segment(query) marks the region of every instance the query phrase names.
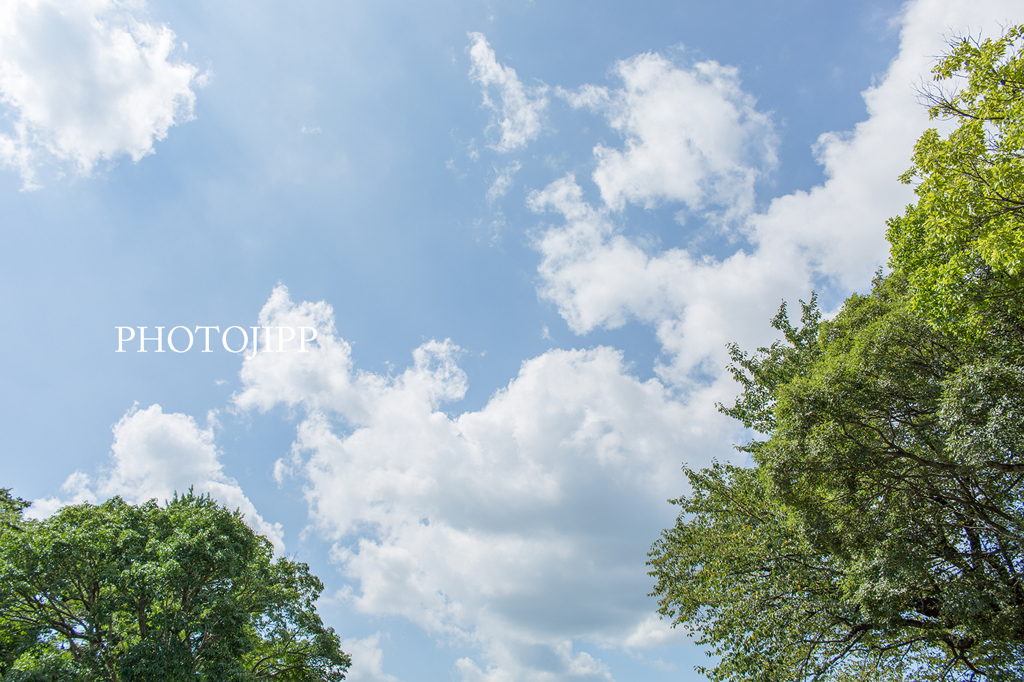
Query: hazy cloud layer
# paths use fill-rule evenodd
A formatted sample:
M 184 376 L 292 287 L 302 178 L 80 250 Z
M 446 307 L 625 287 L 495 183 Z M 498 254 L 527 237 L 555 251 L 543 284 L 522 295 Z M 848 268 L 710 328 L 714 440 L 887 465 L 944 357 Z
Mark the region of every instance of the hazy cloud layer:
M 20 173 L 25 189 L 37 187 L 36 174 L 40 166 L 54 161 L 59 168 L 87 176 L 99 162 L 130 156 L 134 162 L 154 151 L 154 143 L 165 138 L 171 125 L 192 119 L 196 86 L 202 83 L 197 66 L 174 59 L 175 34 L 168 26 L 150 24 L 136 17 L 145 9 L 142 3 L 113 0 L 12 0 L 0 4 L 0 101 L 7 112 L 5 127 L 0 129 L 0 162 Z

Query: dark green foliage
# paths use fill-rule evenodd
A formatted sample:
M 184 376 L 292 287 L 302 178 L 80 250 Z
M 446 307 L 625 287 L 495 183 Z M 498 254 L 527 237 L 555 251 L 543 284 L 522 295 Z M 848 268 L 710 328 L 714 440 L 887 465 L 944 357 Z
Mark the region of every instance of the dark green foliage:
M 683 509 L 678 522 L 653 546 L 651 563 L 662 614 L 701 633 L 723 660 L 710 674 L 713 679 L 758 680 L 866 679 L 1020 679 L 1024 658 L 1024 369 L 1021 358 L 999 357 L 988 344 L 972 345 L 943 334 L 909 310 L 905 284 L 894 276 L 877 280 L 871 296 L 851 296 L 836 319 L 822 323 L 812 304 L 805 306 L 801 328 L 790 327 L 782 310 L 774 323 L 788 338 L 750 357 L 733 348 L 734 372 L 745 389 L 734 407 L 721 409 L 769 437 L 745 446 L 757 465 L 751 469 L 719 466 L 689 474 L 693 495 L 673 501 Z
M 160 506 L 153 501 L 135 507 L 116 497 L 98 506 L 87 504 L 65 507 L 44 522 L 21 518 L 24 503 L 4 491 L 0 506 L 0 680 L 8 681 L 79 680 L 191 680 L 230 681 L 283 680 L 294 682 L 342 680 L 349 663 L 333 630 L 324 626 L 313 606 L 323 587 L 305 564 L 274 558 L 270 543 L 246 526 L 240 514 L 223 508 L 207 497 L 186 494 Z

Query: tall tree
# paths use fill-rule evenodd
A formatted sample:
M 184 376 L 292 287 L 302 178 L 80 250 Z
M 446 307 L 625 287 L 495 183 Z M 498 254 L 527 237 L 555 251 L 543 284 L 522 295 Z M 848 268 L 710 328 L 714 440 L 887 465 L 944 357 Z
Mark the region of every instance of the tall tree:
M 224 509 L 207 496 L 181 495 L 161 506 L 152 501 L 135 507 L 116 497 L 100 505 L 84 504 L 66 507 L 42 522 L 21 517 L 25 504 L 5 491 L 0 496 L 0 679 L 5 681 L 82 680 L 172 680 L 325 682 L 342 680 L 350 662 L 333 630 L 323 625 L 313 606 L 323 587 L 306 565 L 283 558 L 274 559 L 270 542 L 247 527 L 239 513 Z
M 749 356 L 734 346 L 732 371 L 744 390 L 734 406 L 721 409 L 764 436 L 739 449 L 751 453 L 753 468 L 716 466 L 690 475 L 692 494 L 674 501 L 683 508 L 678 521 L 652 548 L 650 563 L 663 616 L 694 629 L 722 660 L 708 675 L 721 680 L 891 679 L 896 680 L 1018 680 L 1024 667 L 1024 356 L 1020 182 L 1024 151 L 1024 95 L 1020 51 L 1021 26 L 995 41 L 960 41 L 935 69 L 941 83 L 959 76 L 968 86 L 955 92 L 935 90 L 933 115 L 957 116 L 958 128 L 945 139 L 930 130 L 919 141 L 909 178 L 919 178 L 919 201 L 891 223 L 892 275 L 876 278 L 871 294 L 850 296 L 836 317 L 824 323 L 813 302 L 804 306 L 801 325 L 790 324 L 784 307 L 772 323 L 786 339 Z

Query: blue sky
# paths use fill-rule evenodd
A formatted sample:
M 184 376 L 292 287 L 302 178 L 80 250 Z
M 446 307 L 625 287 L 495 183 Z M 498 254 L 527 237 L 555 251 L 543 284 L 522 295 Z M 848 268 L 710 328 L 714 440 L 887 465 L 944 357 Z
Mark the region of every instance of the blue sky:
M 644 554 L 676 514 L 665 500 L 686 492 L 679 467 L 729 458 L 747 434 L 714 411 L 737 393 L 724 368 L 728 341 L 751 349 L 773 340 L 768 322 L 784 299 L 793 307 L 816 289 L 827 310 L 866 285 L 887 257 L 883 223 L 914 196 L 896 181 L 928 120 L 915 92 L 951 34 L 991 35 L 1022 18 L 1012 2 L 641 2 L 234 3 L 13 0 L 0 7 L 0 270 L 5 347 L 2 363 L 3 481 L 43 516 L 65 502 L 161 498 L 191 485 L 242 511 L 282 552 L 310 563 L 328 586 L 320 608 L 355 658 L 350 680 L 693 680 L 703 652 L 655 617 Z M 311 326 L 319 335 L 308 351 L 231 354 L 214 338 L 212 353 L 138 353 L 137 338 L 117 354 L 118 327 L 180 326 Z

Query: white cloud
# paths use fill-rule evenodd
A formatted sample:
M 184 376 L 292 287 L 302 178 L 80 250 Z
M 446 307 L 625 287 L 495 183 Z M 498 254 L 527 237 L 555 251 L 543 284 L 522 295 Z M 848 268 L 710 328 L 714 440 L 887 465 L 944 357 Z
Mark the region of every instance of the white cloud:
M 99 162 L 129 155 L 135 162 L 154 151 L 154 143 L 165 138 L 171 125 L 192 119 L 195 96 L 193 89 L 204 81 L 196 66 L 171 59 L 176 34 L 166 25 L 157 26 L 135 18 L 143 9 L 142 3 L 113 0 L 11 0 L 0 5 L 0 101 L 8 113 L 9 129 L 0 132 L 0 162 L 20 172 L 25 189 L 37 187 L 36 170 L 49 161 L 87 176 Z
M 483 670 L 473 659 L 467 657 L 457 660 L 455 667 L 461 675 L 463 682 L 511 682 L 519 680 L 540 680 L 546 682 L 554 682 L 560 679 L 585 680 L 613 680 L 609 666 L 586 652 L 574 653 L 572 641 L 564 640 L 542 647 L 519 643 L 509 646 L 502 643 L 493 643 L 486 654 L 490 662 Z
M 397 677 L 383 672 L 383 652 L 379 646 L 381 633 L 377 632 L 373 635 L 360 639 L 346 639 L 342 641 L 341 648 L 352 658 L 352 664 L 346 675 L 347 682 L 399 682 Z
M 266 327 L 314 327 L 317 331 L 316 341 L 305 344 L 306 352 L 299 352 L 303 341 L 298 337 L 282 339 L 276 335 L 272 337 L 270 353 L 261 345 L 261 352 L 246 358 L 241 371 L 243 390 L 232 398 L 236 407 L 245 410 L 255 408 L 265 412 L 277 404 L 342 414 L 352 425 L 361 425 L 371 418 L 374 405 L 370 397 L 387 390 L 390 385 L 388 378 L 352 369 L 351 346 L 336 334 L 332 307 L 325 302 L 293 304 L 286 286 L 277 286 L 258 315 L 259 325 Z M 423 402 L 423 409 L 433 409 L 442 402 L 460 398 L 465 390 L 465 376 L 455 363 L 460 350 L 449 342 L 431 341 L 414 351 L 415 367 L 398 378 L 412 400 Z M 261 339 L 265 344 L 267 337 L 261 334 Z
M 942 52 L 941 32 L 974 17 L 951 1 L 923 0 L 906 8 L 900 54 L 878 85 L 865 93 L 869 117 L 848 135 L 823 135 L 817 148 L 828 178 L 822 186 L 777 199 L 761 214 L 751 214 L 753 185 L 774 160 L 771 122 L 740 89 L 736 72 L 711 62 L 684 70 L 650 53 L 620 63 L 621 91 L 588 86 L 564 95 L 571 105 L 596 109 L 625 137 L 622 149 L 598 148 L 595 176 L 604 203 L 589 203 L 571 174 L 530 195 L 530 207 L 555 214 L 557 223 L 536 234 L 541 290 L 578 334 L 637 320 L 654 327 L 664 353 L 657 380 L 639 381 L 617 349 L 552 350 L 524 362 L 516 376 L 478 411 L 445 413 L 467 393 L 467 377 L 458 364 L 461 351 L 452 341 L 429 341 L 414 350 L 411 365 L 394 376 L 356 370 L 350 345 L 338 336 L 328 303 L 293 302 L 284 286 L 275 289 L 258 317 L 261 327 L 316 327 L 318 339 L 300 354 L 297 339 L 284 342 L 285 352 L 262 351 L 243 361 L 235 409 L 265 411 L 284 404 L 299 420 L 291 456 L 275 465 L 275 477 L 301 479 L 315 530 L 332 543 L 332 557 L 351 584 L 345 597 L 354 610 L 373 616 L 400 616 L 440 638 L 475 648 L 454 664 L 457 674 L 470 681 L 611 679 L 611 668 L 596 655 L 599 648 L 643 649 L 677 643 L 683 635 L 652 615 L 645 561 L 649 544 L 675 515 L 665 500 L 685 490 L 678 462 L 699 466 L 738 440 L 735 426 L 714 410 L 715 401 L 727 402 L 737 389 L 723 370 L 727 340 L 751 347 L 767 340 L 768 321 L 781 299 L 803 296 L 826 279 L 844 288 L 864 284 L 885 256 L 884 218 L 899 212 L 911 195 L 894 180 L 908 162 L 910 146 L 926 122 L 912 90 L 930 55 Z M 165 415 L 155 406 L 130 412 L 116 425 L 112 469 L 95 483 L 78 473 L 65 486 L 71 497 L 127 491 L 140 499 L 191 482 L 222 500 L 249 501 L 222 471 L 211 428 L 201 429 L 186 415 Z M 716 260 L 690 248 L 653 251 L 622 235 L 615 220 L 624 203 L 681 202 L 690 211 L 726 211 L 744 229 L 751 248 Z M 495 115 L 499 152 L 520 148 L 540 133 L 544 91 L 529 92 L 510 68 L 498 65 L 482 34 L 472 34 L 473 73 Z M 394 681 L 384 670 L 380 634 L 345 642 L 357 658 L 351 679 Z M 508 189 L 495 181 L 494 201 Z M 500 104 L 486 96 L 497 88 Z
M 680 627 L 672 628 L 669 621 L 655 614 L 650 614 L 644 621 L 638 624 L 635 630 L 628 635 L 622 643 L 627 649 L 647 649 L 670 644 L 682 645 L 691 642 L 687 638 L 687 628 Z
M 523 147 L 542 132 L 544 112 L 548 105 L 547 87 L 542 84 L 532 87 L 524 86 L 512 68 L 497 63 L 495 55 L 482 33 L 470 33 L 471 44 L 468 49 L 471 61 L 470 78 L 481 85 L 484 105 L 493 112 L 490 129 L 497 128 L 500 132 L 500 139 L 491 147 L 500 152 L 509 152 Z M 496 90 L 500 105 L 491 97 L 492 89 Z
M 31 512 L 38 517 L 46 516 L 65 504 L 96 501 L 118 495 L 130 502 L 138 503 L 154 498 L 162 502 L 193 487 L 196 493 L 209 494 L 218 502 L 232 509 L 239 509 L 251 527 L 271 540 L 279 554 L 284 550 L 282 526 L 278 523 L 270 524 L 261 517 L 235 480 L 224 474 L 219 452 L 214 442 L 213 415 L 207 428 L 202 430 L 191 416 L 178 413 L 164 413 L 160 405 L 156 404 L 143 410 L 133 407 L 113 427 L 114 441 L 111 450 L 111 467 L 95 480 L 80 471 L 69 476 L 62 489 L 70 498 L 63 500 L 49 498 L 34 502 Z
M 658 57 L 646 54 L 619 64 L 630 97 L 590 86 L 567 96 L 572 104 L 616 112 L 610 123 L 630 133 L 622 150 L 600 150 L 596 175 L 605 204 L 597 207 L 587 202 L 571 174 L 530 195 L 529 204 L 534 210 L 560 212 L 564 221 L 537 234 L 534 243 L 541 255 L 539 294 L 554 303 L 574 331 L 582 335 L 598 327 L 616 328 L 632 318 L 654 326 L 668 363 L 658 369 L 663 380 L 678 388 L 719 383 L 724 378 L 725 342 L 736 341 L 748 349 L 770 340 L 767 322 L 782 299 L 807 298 L 812 288 L 830 285 L 841 291 L 866 287 L 874 271 L 887 257 L 885 218 L 899 214 L 913 198 L 912 190 L 895 179 L 909 166 L 912 146 L 929 122 L 914 87 L 928 77 L 934 56 L 943 52 L 950 27 L 999 33 L 993 20 L 1010 15 L 1011 4 L 995 2 L 983 7 L 950 0 L 922 0 L 905 7 L 900 52 L 878 84 L 864 92 L 868 118 L 847 134 L 823 134 L 815 148 L 827 176 L 823 185 L 775 199 L 764 213 L 750 214 L 742 227 L 752 247 L 720 260 L 681 248 L 651 253 L 619 232 L 614 211 L 625 201 L 676 199 L 691 208 L 714 196 L 743 195 L 752 185 L 737 180 L 709 193 L 701 183 L 716 176 L 710 171 L 691 184 L 659 159 L 660 147 L 643 141 L 659 139 L 653 131 L 689 130 L 686 135 L 703 137 L 705 125 L 690 129 L 692 113 L 672 104 L 674 97 L 700 79 L 692 73 L 672 70 Z M 723 73 L 721 85 L 700 84 L 713 103 L 715 93 L 729 92 L 717 105 L 750 102 L 738 89 L 734 73 L 715 64 L 710 72 Z M 768 140 L 759 148 L 771 150 L 771 128 L 750 109 L 747 146 L 757 151 L 757 134 Z M 673 141 L 667 132 L 670 161 L 683 163 L 692 157 L 686 136 Z M 710 141 L 700 143 L 716 150 L 725 130 L 743 118 L 725 116 L 728 126 L 706 125 Z M 734 206 L 749 206 L 739 198 Z
M 629 202 L 651 207 L 662 201 L 682 201 L 690 211 L 703 213 L 713 208 L 729 217 L 743 216 L 753 208 L 755 182 L 776 164 L 776 141 L 770 116 L 756 110 L 754 98 L 742 90 L 737 69 L 710 61 L 698 62 L 689 69 L 677 67 L 659 54 L 645 53 L 617 63 L 612 71 L 624 82 L 624 88 L 610 91 L 587 84 L 575 92 L 558 91 L 573 107 L 586 107 L 604 112 L 611 127 L 626 138 L 622 151 L 598 144 L 593 151 L 598 163 L 593 177 L 607 206 L 617 210 Z
M 772 331 L 767 323 L 783 296 L 807 296 L 813 284 L 810 272 L 801 265 L 799 249 L 749 254 L 741 250 L 722 261 L 674 248 L 652 255 L 616 231 L 613 215 L 584 201 L 581 189 L 571 174 L 530 195 L 529 204 L 536 211 L 555 211 L 565 220 L 538 234 L 534 245 L 541 254 L 539 294 L 554 303 L 573 331 L 582 335 L 598 327 L 617 328 L 632 318 L 654 326 L 668 363 L 657 368 L 662 379 L 679 390 L 700 390 L 703 385 L 726 400 L 733 383 L 725 371 L 725 345 L 733 340 L 748 348 L 767 341 Z
M 372 615 L 401 615 L 439 637 L 452 638 L 479 647 L 486 665 L 464 660 L 458 667 L 467 679 L 606 677 L 608 668 L 589 652 L 572 649 L 586 640 L 623 641 L 650 616 L 649 584 L 644 563 L 649 543 L 672 517 L 672 509 L 663 502 L 685 485 L 677 465 L 684 456 L 697 461 L 727 450 L 729 424 L 713 411 L 714 398 L 701 394 L 692 407 L 676 401 L 658 380 L 642 382 L 630 374 L 619 351 L 602 347 L 586 350 L 554 350 L 524 363 L 518 376 L 480 410 L 449 417 L 440 406 L 463 397 L 467 379 L 456 363 L 459 349 L 449 342 L 428 342 L 414 351 L 412 366 L 393 377 L 354 371 L 348 345 L 335 335 L 330 307 L 323 303 L 292 303 L 284 287 L 277 287 L 259 316 L 261 326 L 317 326 L 318 344 L 307 353 L 261 353 L 244 361 L 238 407 L 267 409 L 279 403 L 304 408 L 291 459 L 281 463 L 278 471 L 302 476 L 314 524 L 334 544 L 333 557 L 355 587 L 348 598 L 355 610 Z
M 931 80 L 930 70 L 937 56 L 949 50 L 947 41 L 954 33 L 998 35 L 1007 18 L 1020 15 L 1019 3 L 1008 0 L 992 0 L 982 3 L 959 0 L 921 0 L 905 5 L 900 34 L 900 51 L 879 83 L 863 92 L 868 118 L 847 133 L 825 133 L 819 138 L 815 152 L 825 169 L 826 183 L 811 189 L 775 199 L 765 213 L 751 217 L 750 226 L 763 250 L 799 248 L 807 267 L 819 277 L 828 277 L 848 289 L 863 287 L 876 267 L 888 258 L 885 219 L 902 213 L 905 206 L 914 199 L 909 187 L 899 184 L 895 179 L 910 166 L 913 144 L 927 126 L 944 127 L 941 122 L 930 122 L 917 94 L 920 83 Z
M 291 456 L 275 465 L 275 476 L 301 479 L 315 529 L 332 543 L 332 557 L 351 584 L 343 594 L 355 611 L 374 616 L 401 616 L 435 636 L 476 649 L 455 663 L 456 672 L 468 681 L 611 679 L 611 670 L 594 652 L 599 648 L 642 649 L 678 642 L 681 635 L 653 616 L 644 561 L 650 542 L 675 514 L 663 500 L 685 489 L 677 462 L 699 466 L 737 440 L 736 428 L 714 410 L 715 400 L 727 402 L 736 389 L 724 371 L 724 343 L 735 339 L 748 348 L 768 339 L 768 320 L 781 299 L 802 296 L 825 279 L 844 287 L 866 282 L 885 255 L 883 218 L 898 212 L 911 195 L 894 181 L 909 159 L 909 149 L 925 122 L 911 86 L 928 65 L 924 55 L 941 53 L 941 30 L 964 19 L 939 0 L 924 0 L 907 8 L 900 54 L 878 86 L 865 92 L 869 118 L 848 135 L 823 135 L 818 148 L 828 178 L 820 188 L 778 199 L 762 214 L 750 214 L 755 180 L 774 162 L 774 135 L 769 120 L 740 89 L 736 71 L 710 62 L 684 70 L 653 54 L 620 63 L 621 90 L 586 87 L 564 95 L 571 104 L 598 109 L 625 138 L 621 149 L 598 148 L 595 176 L 604 203 L 590 204 L 571 174 L 529 197 L 532 209 L 556 213 L 560 222 L 537 234 L 541 295 L 553 302 L 577 334 L 637 319 L 655 328 L 665 354 L 658 378 L 640 382 L 616 349 L 552 350 L 524 362 L 518 374 L 480 410 L 451 414 L 441 410 L 464 397 L 468 380 L 458 363 L 461 350 L 450 341 L 428 341 L 414 351 L 411 366 L 392 376 L 356 370 L 350 345 L 337 335 L 329 304 L 292 301 L 285 287 L 276 288 L 258 317 L 262 327 L 316 327 L 319 336 L 306 354 L 297 352 L 297 339 L 286 343 L 287 352 L 262 352 L 243 361 L 236 409 L 265 411 L 284 404 L 299 418 Z M 717 260 L 687 249 L 646 250 L 617 230 L 617 210 L 627 202 L 642 204 L 680 201 L 690 211 L 724 211 L 744 229 L 751 248 Z M 511 69 L 498 65 L 482 34 L 472 34 L 473 79 L 482 85 L 500 135 L 497 151 L 519 149 L 541 131 L 545 91 L 528 92 Z M 379 636 L 349 642 L 364 653 L 364 679 L 385 679 Z

